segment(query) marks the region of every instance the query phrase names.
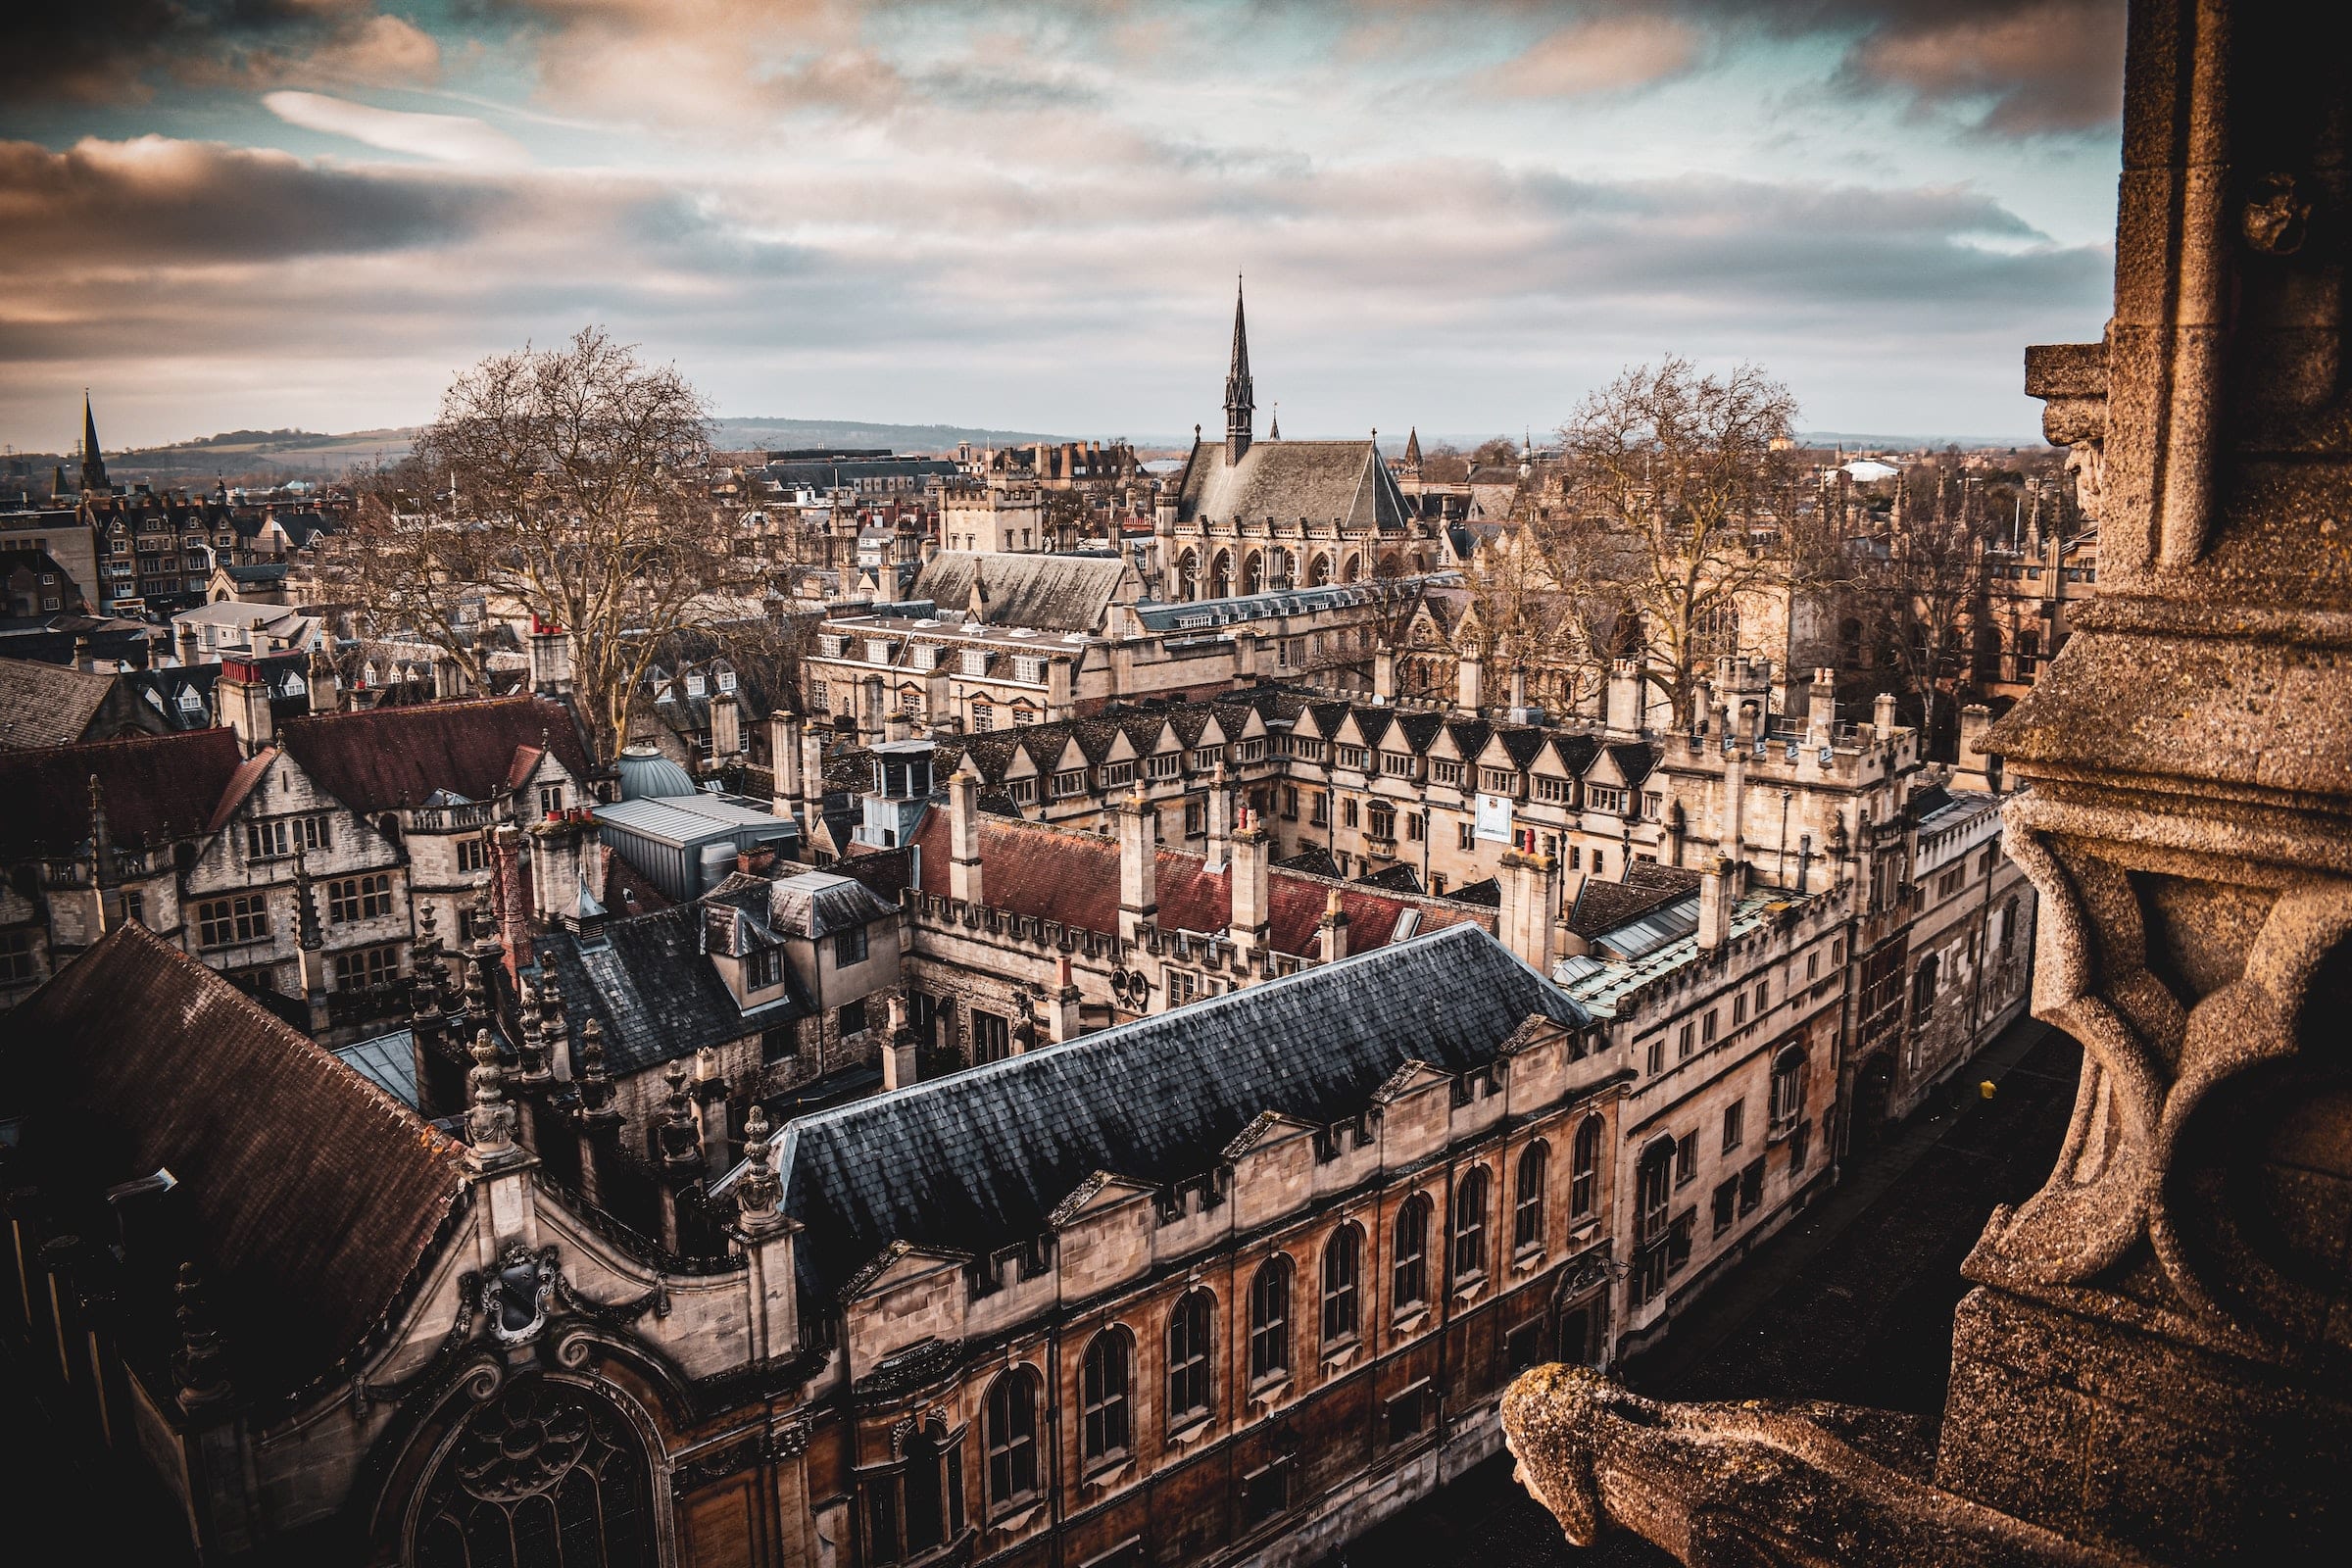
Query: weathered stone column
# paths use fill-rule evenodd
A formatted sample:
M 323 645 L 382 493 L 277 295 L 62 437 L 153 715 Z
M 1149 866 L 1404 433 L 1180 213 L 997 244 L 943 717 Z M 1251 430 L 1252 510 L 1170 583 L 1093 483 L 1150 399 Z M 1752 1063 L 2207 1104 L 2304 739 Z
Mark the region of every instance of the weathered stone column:
M 2352 1449 L 2352 1075 L 2345 1050 L 2352 1005 L 2352 393 L 2347 390 L 2346 226 L 2352 211 L 2352 80 L 2300 7 L 2265 0 L 2134 0 L 2130 25 L 2115 315 L 2102 343 L 2029 350 L 2028 389 L 2046 399 L 2045 433 L 2074 447 L 2079 497 L 2101 526 L 2100 589 L 2037 687 L 1984 738 L 2009 774 L 2008 847 L 2041 895 L 2034 1010 L 2080 1040 L 2086 1054 L 2072 1126 L 2048 1184 L 2019 1207 L 1998 1209 L 1970 1257 L 1933 1482 L 1872 1457 L 1887 1445 L 1875 1412 L 1652 1405 L 1581 1372 L 1539 1368 L 1512 1389 L 1503 1420 L 1526 1476 L 1577 1539 L 1614 1520 L 1694 1562 L 2278 1562 L 2322 1559 L 2352 1518 L 2338 1456 Z

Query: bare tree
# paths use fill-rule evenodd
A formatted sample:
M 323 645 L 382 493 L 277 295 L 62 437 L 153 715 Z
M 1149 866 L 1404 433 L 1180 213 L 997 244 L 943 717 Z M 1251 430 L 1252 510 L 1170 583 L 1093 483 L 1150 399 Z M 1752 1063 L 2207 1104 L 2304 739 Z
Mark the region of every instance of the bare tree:
M 755 554 L 739 554 L 709 498 L 710 424 L 707 403 L 674 368 L 648 366 L 599 328 L 589 326 L 558 349 L 525 349 L 489 357 L 455 379 L 400 479 L 435 498 L 422 513 L 401 510 L 397 488 L 374 487 L 351 545 L 358 585 L 373 617 L 453 659 L 479 689 L 489 689 L 485 639 L 457 610 L 463 596 L 480 595 L 487 619 L 527 617 L 569 632 L 573 693 L 599 761 L 609 761 L 627 739 L 631 706 L 642 697 L 647 667 L 672 633 L 759 616 L 766 572 Z
M 1562 712 L 1575 711 L 1595 687 L 1604 662 L 1595 652 L 1607 639 L 1594 637 L 1594 606 L 1558 583 L 1549 555 L 1530 527 L 1523 525 L 1502 530 L 1479 548 L 1463 571 L 1475 627 L 1472 645 L 1458 651 L 1479 655 L 1489 671 L 1525 670 L 1537 699 L 1555 698 Z
M 1736 624 L 1742 599 L 1766 591 L 1789 591 L 1834 572 L 1837 554 L 1816 523 L 1791 504 L 1793 469 L 1790 430 L 1796 405 L 1788 389 L 1756 367 L 1742 365 L 1724 376 L 1702 375 L 1686 360 L 1673 358 L 1629 369 L 1585 398 L 1561 429 L 1563 506 L 1533 528 L 1554 581 L 1596 614 L 1613 611 L 1638 626 L 1652 680 L 1668 698 L 1678 727 L 1691 724 L 1698 677 L 1724 647 L 1725 627 Z
M 1967 629 L 1983 612 L 1986 576 L 1984 520 L 1971 505 L 1965 488 L 1956 504 L 1940 484 L 1931 506 L 1901 506 L 1883 537 L 1856 542 L 1860 569 L 1853 588 L 1877 627 L 1884 653 L 1922 707 L 1922 734 L 1929 746 L 1937 745 L 1940 696 L 1949 687 L 1957 703 L 1968 665 Z M 1906 486 L 1906 502 L 1926 486 Z

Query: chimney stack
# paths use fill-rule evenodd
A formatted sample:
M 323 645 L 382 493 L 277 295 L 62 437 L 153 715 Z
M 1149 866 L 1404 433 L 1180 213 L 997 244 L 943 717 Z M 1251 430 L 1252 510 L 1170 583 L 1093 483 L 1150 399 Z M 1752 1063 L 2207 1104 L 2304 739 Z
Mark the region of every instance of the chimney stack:
M 778 710 L 768 716 L 768 747 L 771 776 L 771 810 L 779 817 L 791 816 L 802 795 L 800 743 L 802 724 L 800 716 Z
M 893 994 L 888 1003 L 889 1033 L 881 1054 L 884 1073 L 884 1091 L 888 1092 L 913 1085 L 918 1079 L 915 1036 L 908 1024 L 904 994 Z
M 1997 762 L 1984 752 L 1984 745 L 1991 720 L 1989 708 L 1973 703 L 1960 710 L 1957 765 L 1952 780 L 1953 788 L 1974 791 L 1992 791 L 1998 788 L 1996 777 Z
M 1329 891 L 1325 911 L 1319 923 L 1319 946 L 1321 962 L 1335 962 L 1347 956 L 1348 919 L 1344 910 L 1341 891 L 1335 888 Z
M 1058 1045 L 1076 1038 L 1081 1031 L 1080 1016 L 1080 992 L 1074 981 L 1071 959 L 1066 954 L 1057 957 L 1054 989 L 1049 999 L 1051 1013 L 1050 1032 L 1052 1043 Z
M 1265 831 L 1246 807 L 1238 812 L 1239 823 L 1231 844 L 1232 872 L 1229 907 L 1229 937 L 1246 961 L 1262 957 L 1268 944 L 1270 924 L 1270 848 Z
M 1157 922 L 1156 884 L 1157 809 L 1145 798 L 1139 785 L 1117 811 L 1120 849 L 1120 936 L 1125 942 L 1137 942 L 1141 927 Z
M 246 658 L 223 659 L 218 689 L 219 718 L 235 731 L 246 754 L 251 757 L 271 744 L 274 736 L 267 676 L 257 663 Z
M 1483 659 L 1474 651 L 1462 655 L 1457 662 L 1457 684 L 1456 707 L 1473 713 L 1481 712 L 1484 706 L 1483 675 Z
M 1892 693 L 1882 693 L 1874 700 L 1873 720 L 1875 738 L 1882 742 L 1891 739 L 1895 726 L 1896 701 Z
M 1394 705 L 1397 699 L 1397 656 L 1394 648 L 1384 644 L 1375 653 L 1373 665 L 1374 703 L 1382 705 Z
M 1702 874 L 1696 944 L 1701 953 L 1712 954 L 1718 951 L 1729 938 L 1736 896 L 1737 869 L 1732 862 L 1719 857 L 1714 865 Z
M 1619 659 L 1612 662 L 1605 689 L 1604 726 L 1611 736 L 1632 738 L 1639 735 L 1642 725 L 1645 677 L 1642 661 L 1634 659 Z
M 1553 923 L 1557 907 L 1556 860 L 1537 851 L 1534 829 L 1515 830 L 1513 847 L 1501 855 L 1498 871 L 1500 886 L 1499 938 L 1508 949 L 1541 974 L 1548 974 L 1552 958 Z
M 1207 843 L 1204 870 L 1209 874 L 1222 874 L 1231 863 L 1234 803 L 1224 764 L 1221 759 L 1213 768 L 1204 806 Z
M 974 906 L 985 903 L 977 803 L 978 774 L 967 753 L 949 784 L 950 853 L 950 898 Z
M 734 757 L 744 750 L 739 702 L 734 692 L 715 692 L 710 700 L 712 761 Z
M 1830 746 L 1833 739 L 1836 717 L 1835 670 L 1827 667 L 1815 668 L 1808 694 L 1807 747 L 1814 749 Z

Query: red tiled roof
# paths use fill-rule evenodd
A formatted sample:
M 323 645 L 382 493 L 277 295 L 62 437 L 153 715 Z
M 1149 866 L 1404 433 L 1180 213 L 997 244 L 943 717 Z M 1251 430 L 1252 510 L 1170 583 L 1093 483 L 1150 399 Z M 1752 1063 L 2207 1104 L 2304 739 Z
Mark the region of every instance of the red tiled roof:
M 593 772 L 569 711 L 557 703 L 527 696 L 430 703 L 287 719 L 280 727 L 280 738 L 290 756 L 320 787 L 363 813 L 419 805 L 436 790 L 449 790 L 476 801 L 488 801 L 511 787 L 519 765 L 518 751 L 546 746 L 576 778 Z
M 37 856 L 71 854 L 90 836 L 90 778 L 100 781 L 111 836 L 120 848 L 140 848 L 205 832 L 219 803 L 243 760 L 234 731 L 216 728 L 24 751 L 0 751 L 0 798 L 9 804 L 0 814 L 0 858 L 11 862 Z
M 276 749 L 266 749 L 240 764 L 223 789 L 207 824 L 207 831 L 216 832 L 222 828 L 278 756 Z
M 979 823 L 984 896 L 992 906 L 1100 932 L 1117 932 L 1119 906 L 1119 851 L 1113 839 L 983 815 Z M 1157 923 L 1161 928 L 1222 933 L 1230 924 L 1232 871 L 1209 873 L 1202 856 L 1161 847 L 1156 858 Z M 1348 952 L 1359 953 L 1388 944 L 1406 908 L 1420 908 L 1419 932 L 1461 923 L 1480 923 L 1477 909 L 1395 897 L 1354 886 L 1339 888 L 1348 927 Z M 1320 923 L 1334 883 L 1275 869 L 1269 873 L 1269 937 L 1275 951 L 1297 956 L 1316 953 Z M 916 833 L 922 891 L 942 897 L 949 892 L 949 821 L 946 809 L 929 810 Z
M 24 1088 L 25 1152 L 69 1190 L 94 1190 L 168 1167 L 180 1184 L 189 1241 L 229 1335 L 233 1368 L 248 1393 L 296 1386 L 334 1363 L 396 1302 L 462 1194 L 455 1144 L 210 970 L 132 923 L 117 927 L 33 995 L 11 1018 L 10 1073 Z

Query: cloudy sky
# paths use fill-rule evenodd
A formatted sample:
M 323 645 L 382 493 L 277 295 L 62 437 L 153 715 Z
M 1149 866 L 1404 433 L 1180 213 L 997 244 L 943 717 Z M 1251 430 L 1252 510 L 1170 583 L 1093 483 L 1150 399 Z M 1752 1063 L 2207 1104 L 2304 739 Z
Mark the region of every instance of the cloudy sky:
M 12 74 L 0 101 L 0 442 L 54 449 L 91 388 L 110 448 L 247 427 L 359 428 L 425 419 L 452 371 L 487 353 L 597 322 L 684 368 L 725 415 L 958 422 L 1109 438 L 1215 424 L 1235 273 L 1247 274 L 1257 392 L 1293 434 L 1543 429 L 1620 366 L 1673 350 L 1711 364 L 1756 360 L 1793 384 L 1808 428 L 1978 435 L 2033 432 L 2037 416 L 2019 392 L 2023 344 L 2095 337 L 2107 311 L 2120 94 L 2122 0 L 73 0 L 12 28 Z

